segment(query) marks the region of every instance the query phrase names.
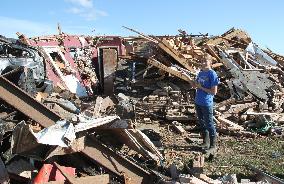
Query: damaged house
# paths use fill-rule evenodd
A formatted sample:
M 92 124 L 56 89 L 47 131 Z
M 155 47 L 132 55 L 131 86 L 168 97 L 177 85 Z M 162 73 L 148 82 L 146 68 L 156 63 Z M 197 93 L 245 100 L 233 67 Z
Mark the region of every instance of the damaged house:
M 199 59 L 208 52 L 214 59 L 213 67 L 220 77 L 221 83 L 215 99 L 215 121 L 219 135 L 256 138 L 260 135 L 273 135 L 283 138 L 284 81 L 283 75 L 284 57 L 269 50 L 263 50 L 254 43 L 246 32 L 233 28 L 219 36 L 209 37 L 208 34 L 190 35 L 179 29 L 180 34 L 173 36 L 150 36 L 129 28 L 125 28 L 139 35 L 135 37 L 106 36 L 96 37 L 80 35 L 69 35 L 61 32 L 57 35 L 43 36 L 29 38 L 18 32 L 19 40 L 0 37 L 0 86 L 1 101 L 0 142 L 1 152 L 0 183 L 142 183 L 216 183 L 237 182 L 236 176 L 231 175 L 212 179 L 203 172 L 204 157 L 213 157 L 217 155 L 203 155 L 200 150 L 194 149 L 200 140 L 199 134 L 193 131 L 196 121 L 194 105 L 194 91 L 188 81 L 193 80 L 200 69 Z M 248 169 L 262 177 L 256 177 L 254 182 L 283 183 L 281 179 L 248 164 Z M 192 158 L 192 164 L 186 163 L 188 157 Z

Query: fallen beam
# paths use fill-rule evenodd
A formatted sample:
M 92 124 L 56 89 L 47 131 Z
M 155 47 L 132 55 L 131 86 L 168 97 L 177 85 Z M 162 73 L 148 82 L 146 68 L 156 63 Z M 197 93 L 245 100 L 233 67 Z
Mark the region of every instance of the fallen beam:
M 209 44 L 205 44 L 205 46 L 208 50 L 211 55 L 215 57 L 217 61 L 221 61 L 221 59 L 218 55 L 214 50 L 213 46 Z
M 178 70 L 171 67 L 169 67 L 160 62 L 153 58 L 149 58 L 147 61 L 147 63 L 152 65 L 156 67 L 173 75 L 179 78 L 189 82 L 190 81 L 192 81 L 192 79 L 184 73 L 180 71 L 178 71 Z
M 2 76 L 0 76 L 0 98 L 24 114 L 40 124 L 41 125 L 45 127 L 47 127 L 53 125 L 56 121 L 60 120 L 60 117 L 42 104 L 36 100 L 24 91 Z

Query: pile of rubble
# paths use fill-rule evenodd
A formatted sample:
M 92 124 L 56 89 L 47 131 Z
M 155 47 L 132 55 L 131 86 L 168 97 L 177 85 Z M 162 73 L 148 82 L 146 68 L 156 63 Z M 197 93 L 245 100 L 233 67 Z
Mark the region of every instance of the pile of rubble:
M 221 177 L 215 181 L 202 173 L 204 158 L 199 150 L 189 149 L 189 142 L 194 139 L 199 141 L 199 135 L 192 132 L 192 127 L 186 125 L 196 125 L 194 105 L 194 96 L 195 90 L 191 88 L 189 81 L 194 79 L 199 69 L 199 60 L 206 52 L 214 58 L 213 67 L 220 77 L 221 81 L 216 99 L 215 118 L 219 133 L 254 137 L 258 134 L 272 134 L 276 136 L 283 136 L 283 116 L 284 102 L 282 97 L 284 92 L 283 68 L 284 64 L 284 57 L 276 54 L 269 50 L 263 50 L 253 43 L 248 35 L 240 30 L 232 29 L 220 36 L 212 37 L 205 35 L 189 35 L 180 29 L 180 34 L 175 36 L 149 36 L 131 29 L 141 36 L 120 38 L 115 36 L 92 37 L 81 35 L 69 35 L 61 32 L 57 35 L 29 38 L 18 32 L 19 40 L 0 37 L 0 95 L 1 100 L 0 107 L 0 146 L 1 150 L 0 171 L 0 183 L 7 183 L 118 183 L 212 183 L 237 182 L 233 175 Z M 192 167 L 182 161 L 173 163 L 182 154 L 184 158 L 191 152 L 196 155 Z M 255 168 L 249 168 L 262 176 L 268 182 L 281 182 L 281 180 Z M 177 156 L 175 148 L 177 144 L 183 148 Z M 186 168 L 187 172 L 180 173 L 180 167 Z M 171 127 L 178 133 L 171 134 Z
M 252 42 L 249 36 L 243 31 L 234 28 L 219 36 L 213 37 L 209 37 L 205 35 L 187 35 L 186 32 L 180 30 L 181 34 L 177 36 L 151 37 L 138 32 L 145 41 L 132 41 L 131 45 L 138 45 L 142 48 L 135 46 L 133 51 L 128 52 L 133 58 L 134 64 L 140 60 L 147 63 L 141 71 L 136 71 L 133 77 L 136 84 L 149 78 L 156 82 L 159 89 L 153 92 L 154 96 L 144 97 L 145 103 L 149 105 L 149 101 L 153 102 L 151 106 L 150 111 L 156 110 L 155 105 L 161 105 L 165 113 L 163 116 L 168 120 L 190 120 L 194 119 L 193 103 L 193 96 L 194 91 L 190 91 L 190 84 L 183 84 L 186 93 L 181 94 L 182 90 L 177 86 L 172 83 L 168 85 L 160 83 L 163 81 L 170 81 L 172 76 L 187 81 L 194 79 L 199 70 L 199 59 L 207 53 L 213 57 L 213 63 L 212 67 L 217 73 L 221 81 L 218 92 L 215 99 L 216 103 L 215 107 L 216 117 L 215 121 L 220 131 L 228 133 L 234 131 L 248 135 L 245 130 L 251 130 L 252 132 L 265 133 L 273 132 L 278 135 L 282 135 L 284 101 L 282 97 L 284 94 L 284 84 L 283 75 L 284 57 L 276 54 L 269 51 L 260 49 L 256 44 Z M 170 104 L 177 107 L 181 110 L 169 108 Z M 155 71 L 158 77 L 152 77 Z M 153 71 L 153 66 L 159 70 Z M 191 113 L 186 117 L 185 113 Z M 174 98 L 167 99 L 169 96 Z

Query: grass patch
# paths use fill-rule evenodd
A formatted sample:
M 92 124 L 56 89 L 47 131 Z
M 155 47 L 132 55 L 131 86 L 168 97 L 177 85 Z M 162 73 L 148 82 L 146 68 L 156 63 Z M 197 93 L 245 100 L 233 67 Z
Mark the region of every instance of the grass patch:
M 260 137 L 253 139 L 237 139 L 233 137 L 220 137 L 219 144 L 219 148 L 217 156 L 210 162 L 205 162 L 205 173 L 208 175 L 217 175 L 221 176 L 225 174 L 231 174 L 244 175 L 248 176 L 253 174 L 244 166 L 248 164 L 274 175 L 279 176 L 283 179 L 284 167 L 284 142 L 283 138 L 279 137 Z

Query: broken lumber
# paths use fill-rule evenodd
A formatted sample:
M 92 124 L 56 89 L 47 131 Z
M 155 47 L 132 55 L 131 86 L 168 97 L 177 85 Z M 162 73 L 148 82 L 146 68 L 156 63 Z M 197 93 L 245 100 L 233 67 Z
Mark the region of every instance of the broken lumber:
M 218 117 L 217 118 L 217 119 L 214 117 L 214 120 L 216 120 L 218 120 L 216 121 L 221 123 L 221 128 L 222 126 L 223 125 L 231 129 L 238 130 L 244 130 L 244 127 L 241 126 L 235 123 L 234 123 L 231 121 L 220 116 Z
M 163 40 L 159 42 L 158 46 L 172 57 L 179 63 L 191 72 L 195 74 L 195 70 L 190 66 L 188 60 L 183 57 L 178 51 L 172 48 L 171 47 L 168 42 L 164 39 Z
M 181 125 L 182 124 L 176 121 L 173 121 L 172 124 L 174 128 L 177 132 L 181 134 L 185 133 L 185 131 Z
M 129 178 L 130 178 L 129 184 L 139 184 L 141 183 L 146 184 L 151 183 L 152 178 L 150 173 L 129 160 L 119 155 L 100 143 L 96 139 L 92 138 L 82 152 L 84 154 L 88 157 L 94 162 L 100 165 L 117 175 L 123 177 L 122 173 Z

